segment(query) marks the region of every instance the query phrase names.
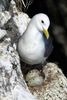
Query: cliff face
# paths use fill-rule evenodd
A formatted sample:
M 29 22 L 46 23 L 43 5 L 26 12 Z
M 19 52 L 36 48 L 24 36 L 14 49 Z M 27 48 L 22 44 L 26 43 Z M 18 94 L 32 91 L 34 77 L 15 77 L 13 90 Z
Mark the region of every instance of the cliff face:
M 29 22 L 28 16 L 29 15 L 27 15 L 22 12 L 18 12 L 16 6 L 15 2 L 12 0 L 10 6 L 10 10 L 8 11 L 4 10 L 6 11 L 1 11 L 0 14 L 0 100 L 36 100 L 36 98 L 31 94 L 23 77 L 23 75 L 21 71 L 20 59 L 17 51 L 17 47 L 16 49 L 17 45 L 16 44 L 17 42 L 13 40 L 18 40 L 18 37 L 22 36 L 21 35 L 25 30 L 27 26 L 28 20 Z M 21 33 L 20 35 L 20 31 L 22 31 Z M 14 14 L 14 18 L 13 16 Z M 26 20 L 26 24 L 25 22 Z M 4 2 L 5 4 L 5 1 Z M 3 3 L 2 4 L 3 6 Z M 22 21 L 23 20 L 25 21 Z

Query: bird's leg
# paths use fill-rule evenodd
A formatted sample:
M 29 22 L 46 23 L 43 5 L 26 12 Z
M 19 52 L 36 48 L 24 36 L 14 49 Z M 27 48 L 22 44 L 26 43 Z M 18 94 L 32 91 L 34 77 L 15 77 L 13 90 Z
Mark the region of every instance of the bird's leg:
M 43 63 L 42 61 L 42 67 L 44 67 L 47 63 L 46 59 Z

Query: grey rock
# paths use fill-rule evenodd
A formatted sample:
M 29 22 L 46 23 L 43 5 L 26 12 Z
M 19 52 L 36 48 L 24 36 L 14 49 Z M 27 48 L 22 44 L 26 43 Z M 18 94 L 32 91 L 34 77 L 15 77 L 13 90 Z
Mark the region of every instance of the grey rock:
M 7 36 L 7 34 L 6 30 L 0 29 L 0 41 L 6 34 Z
M 8 10 L 9 6 L 9 4 L 10 0 L 0 0 L 0 11 L 7 10 Z
M 28 89 L 28 88 L 24 80 L 21 70 L 20 66 L 20 62 L 18 54 L 16 51 L 11 45 L 10 41 L 9 41 L 10 39 L 5 38 L 5 39 L 4 41 L 0 43 L 0 100 L 36 100 L 34 96 L 32 95 Z
M 43 85 L 36 87 L 38 86 L 31 87 L 30 85 L 29 87 L 30 91 L 36 96 L 38 97 L 38 100 L 67 100 L 67 78 L 66 78 L 61 70 L 62 69 L 59 69 L 57 64 L 52 63 L 48 63 L 44 66 L 43 70 L 43 74 L 44 72 L 45 77 Z
M 1 10 L 0 15 L 0 27 L 3 28 L 4 27 L 4 23 L 5 25 L 11 17 L 10 12 L 6 11 L 4 11 L 2 12 Z

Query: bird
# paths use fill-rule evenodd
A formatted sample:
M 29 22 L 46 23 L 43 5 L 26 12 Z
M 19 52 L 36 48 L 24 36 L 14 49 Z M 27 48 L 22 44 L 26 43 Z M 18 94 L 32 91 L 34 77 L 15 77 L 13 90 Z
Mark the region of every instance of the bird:
M 20 38 L 18 42 L 18 50 L 21 60 L 25 63 L 30 65 L 43 64 L 49 56 L 51 53 L 53 49 L 52 41 L 49 34 L 48 29 L 50 25 L 50 21 L 48 16 L 46 14 L 42 13 L 37 13 L 39 14 L 34 15 L 30 21 L 26 30 Z

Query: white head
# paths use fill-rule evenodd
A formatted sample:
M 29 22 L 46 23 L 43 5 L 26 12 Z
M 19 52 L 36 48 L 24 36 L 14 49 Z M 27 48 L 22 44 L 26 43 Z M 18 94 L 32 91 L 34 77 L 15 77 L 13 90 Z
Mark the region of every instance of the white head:
M 39 31 L 44 32 L 45 35 L 48 39 L 49 37 L 48 29 L 50 24 L 50 20 L 49 20 L 48 16 L 42 13 L 36 15 L 32 18 L 31 23 L 33 20 L 33 22 L 35 26 Z

